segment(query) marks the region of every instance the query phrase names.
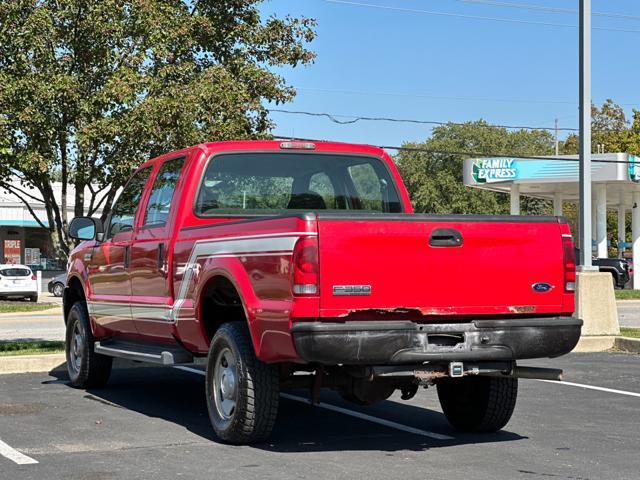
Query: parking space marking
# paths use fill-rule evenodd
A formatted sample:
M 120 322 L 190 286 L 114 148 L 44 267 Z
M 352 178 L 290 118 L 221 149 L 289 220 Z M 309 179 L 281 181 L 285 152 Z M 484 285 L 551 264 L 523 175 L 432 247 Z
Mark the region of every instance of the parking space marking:
M 198 374 L 204 376 L 206 375 L 205 371 L 189 367 L 183 366 L 174 366 L 173 368 L 192 373 Z
M 640 393 L 626 391 L 596 386 L 582 384 L 564 381 L 559 382 L 552 380 L 538 380 L 538 381 L 555 384 L 559 384 L 593 390 L 624 395 L 636 397 L 640 397 Z
M 413 434 L 440 440 L 453 440 L 454 437 L 424 430 L 419 429 L 395 422 L 337 406 L 321 402 L 315 406 L 328 410 L 347 415 L 363 420 L 382 425 L 391 428 Z M 286 399 L 308 404 L 312 404 L 308 399 L 285 393 L 281 393 L 280 396 Z M 200 375 L 205 376 L 205 372 L 201 370 L 184 366 L 175 366 L 174 368 L 184 371 Z
M 19 452 L 1 440 L 0 441 L 0 455 L 20 465 L 33 464 L 39 463 L 38 461 Z
M 363 420 L 378 424 L 398 430 L 406 432 L 439 440 L 453 440 L 454 437 L 419 429 L 409 426 L 388 420 L 333 405 L 321 402 L 315 406 L 354 417 Z M 297 401 L 303 403 L 310 404 L 312 403 L 308 399 L 284 393 L 280 393 L 280 397 L 287 399 Z

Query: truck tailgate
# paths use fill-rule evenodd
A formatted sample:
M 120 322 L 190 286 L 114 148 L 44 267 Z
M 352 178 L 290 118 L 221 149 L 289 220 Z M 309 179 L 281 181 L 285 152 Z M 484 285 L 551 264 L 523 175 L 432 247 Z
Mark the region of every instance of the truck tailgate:
M 563 312 L 564 293 L 564 265 L 561 227 L 556 217 L 386 215 L 334 215 L 326 213 L 318 215 L 321 317 L 344 317 L 378 310 L 385 314 L 413 313 L 428 320 L 431 315 L 437 315 L 439 321 L 458 316 L 557 314 Z M 564 310 L 573 309 L 565 305 Z

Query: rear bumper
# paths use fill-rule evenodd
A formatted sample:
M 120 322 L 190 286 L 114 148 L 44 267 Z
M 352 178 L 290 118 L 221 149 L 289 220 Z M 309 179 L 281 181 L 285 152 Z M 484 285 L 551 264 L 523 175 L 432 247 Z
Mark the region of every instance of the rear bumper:
M 31 290 L 9 291 L 0 291 L 0 297 L 4 298 L 15 297 L 23 297 L 37 295 L 37 290 L 33 289 L 35 290 Z
M 297 354 L 305 361 L 329 365 L 344 364 L 379 365 L 420 363 L 425 362 L 511 360 L 560 356 L 569 352 L 574 348 L 580 337 L 582 321 L 571 317 L 547 317 L 543 318 L 484 320 L 477 320 L 466 323 L 436 324 L 427 324 L 408 321 L 356 321 L 341 323 L 308 322 L 295 324 L 291 329 Z

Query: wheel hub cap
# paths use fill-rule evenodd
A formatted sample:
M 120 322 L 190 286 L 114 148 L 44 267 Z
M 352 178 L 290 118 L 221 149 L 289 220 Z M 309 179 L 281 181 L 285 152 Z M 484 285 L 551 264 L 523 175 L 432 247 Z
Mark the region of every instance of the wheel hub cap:
M 222 375 L 221 387 L 222 395 L 223 393 L 223 398 L 228 399 L 232 399 L 234 395 L 235 391 L 235 380 L 233 371 L 230 369 L 225 369 Z
M 214 377 L 213 386 L 213 399 L 218 415 L 226 420 L 230 420 L 233 416 L 235 412 L 237 393 L 237 363 L 233 352 L 228 348 L 224 348 L 217 355 L 213 373 Z
M 76 323 L 73 332 L 69 347 L 69 354 L 71 367 L 77 372 L 79 371 L 82 365 L 83 346 L 84 342 L 83 337 L 81 333 L 79 325 Z

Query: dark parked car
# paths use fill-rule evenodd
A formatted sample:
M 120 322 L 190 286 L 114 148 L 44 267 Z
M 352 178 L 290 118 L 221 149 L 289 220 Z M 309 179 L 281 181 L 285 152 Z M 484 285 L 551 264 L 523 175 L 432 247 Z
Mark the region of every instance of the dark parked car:
M 631 268 L 628 260 L 619 258 L 592 258 L 592 265 L 599 267 L 599 271 L 603 272 L 607 272 L 611 274 L 614 288 L 618 288 L 622 289 L 629 281 L 631 277 Z M 576 249 L 576 258 L 579 258 L 579 249 Z
M 62 297 L 66 283 L 67 276 L 66 272 L 62 274 L 57 276 L 50 280 L 48 284 L 48 291 L 57 297 Z

